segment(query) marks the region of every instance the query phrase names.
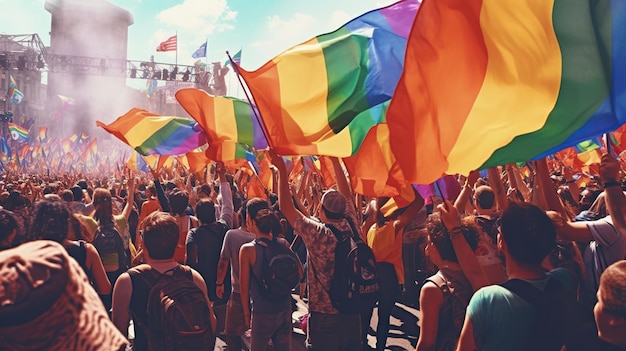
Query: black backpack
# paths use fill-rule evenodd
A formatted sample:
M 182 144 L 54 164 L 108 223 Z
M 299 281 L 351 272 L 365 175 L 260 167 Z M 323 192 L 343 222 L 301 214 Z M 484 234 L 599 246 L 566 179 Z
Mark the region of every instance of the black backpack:
M 119 233 L 112 223 L 109 225 L 99 226 L 95 232 L 94 239 L 92 243 L 97 250 L 101 259 L 106 272 L 124 272 L 129 268 L 127 264 L 126 252 L 121 235 Z
M 538 317 L 532 324 L 529 334 L 526 339 L 526 344 L 524 349 L 541 351 L 560 350 L 565 345 L 571 344 L 579 335 L 583 327 L 583 319 L 581 315 L 583 308 L 579 303 L 574 295 L 566 291 L 564 287 L 553 277 L 549 277 L 547 285 L 543 293 L 529 282 L 519 279 L 511 279 L 499 284 L 503 287 L 517 295 L 533 306 L 538 313 Z
M 301 263 L 296 254 L 288 247 L 275 240 L 271 240 L 264 238 L 258 238 L 254 240 L 255 247 L 260 247 L 261 256 L 256 258 L 262 260 L 260 278 L 252 274 L 256 281 L 262 296 L 267 299 L 273 301 L 280 301 L 289 297 L 292 291 L 299 283 L 302 277 L 302 270 Z
M 378 299 L 380 289 L 376 271 L 376 260 L 372 250 L 356 233 L 352 225 L 350 233 L 340 231 L 332 225 L 325 224 L 333 233 L 337 239 L 337 245 L 335 251 L 335 257 L 334 274 L 332 278 L 329 293 L 333 306 L 344 314 L 359 314 L 372 308 Z
M 152 351 L 179 351 L 212 350 L 214 346 L 216 337 L 211 325 L 211 314 L 206 297 L 202 290 L 194 283 L 191 269 L 183 265 L 179 265 L 161 274 L 147 265 L 142 265 L 128 270 L 129 274 L 140 277 L 149 287 L 146 310 L 147 324 L 142 323 L 139 319 L 133 318 L 134 322 L 145 332 L 148 342 L 148 349 Z

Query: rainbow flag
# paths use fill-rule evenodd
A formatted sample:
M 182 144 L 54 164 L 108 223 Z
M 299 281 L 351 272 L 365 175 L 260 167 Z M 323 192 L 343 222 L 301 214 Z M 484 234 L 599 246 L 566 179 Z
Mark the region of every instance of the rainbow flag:
M 574 147 L 577 152 L 577 153 L 581 153 L 601 148 L 602 142 L 599 137 L 595 137 L 595 138 L 583 141 L 575 145 Z
M 186 118 L 157 115 L 141 109 L 133 108 L 113 122 L 107 125 L 99 121 L 95 122 L 97 126 L 101 127 L 134 149 L 142 155 L 156 154 L 161 155 L 181 155 L 206 144 L 206 137 L 201 133 L 199 128 L 194 120 Z
M 179 161 L 181 161 L 190 172 L 198 172 L 203 170 L 209 165 L 211 161 L 205 156 L 205 151 L 200 149 L 196 149 L 189 152 L 182 156 L 179 156 Z
M 70 107 L 75 105 L 75 101 L 73 98 L 61 95 L 57 95 L 61 102 L 61 107 L 64 109 L 66 109 Z
M 146 173 L 150 172 L 149 166 L 146 162 L 143 157 L 136 152 L 132 152 L 129 158 L 126 163 L 127 168 L 137 171 L 141 171 Z
M 84 162 L 87 162 L 91 160 L 96 161 L 97 159 L 97 140 L 95 137 L 87 146 L 84 151 L 81 157 Z
M 0 137 L 0 160 L 5 161 L 5 162 L 10 160 L 12 155 L 12 151 L 4 137 Z
M 368 133 L 361 147 L 356 155 L 343 159 L 346 168 L 350 175 L 349 179 L 353 190 L 356 193 L 368 196 L 385 196 L 389 197 L 399 195 L 401 190 L 407 183 L 403 173 L 398 164 L 395 157 L 390 148 L 389 134 L 389 129 L 387 123 L 380 123 L 371 129 Z
M 247 101 L 235 98 L 211 95 L 202 90 L 190 88 L 179 90 L 175 96 L 179 103 L 200 126 L 207 136 L 209 147 L 207 154 L 212 160 L 232 160 L 246 157 L 246 147 L 259 150 L 267 148 L 267 141 L 253 109 Z
M 391 136 L 391 147 L 408 179 L 415 183 L 430 183 L 445 174 L 467 174 L 472 170 L 537 158 L 611 130 L 626 122 L 626 44 L 626 2 L 618 0 L 604 1 L 602 7 L 589 0 L 564 1 L 558 0 L 503 1 L 495 0 L 424 0 L 416 17 L 407 46 L 404 70 L 387 115 Z
M 24 142 L 28 140 L 29 132 L 27 129 L 16 124 L 8 122 L 8 128 L 10 133 L 13 140 L 20 141 Z
M 47 134 L 48 128 L 46 127 L 40 127 L 39 130 L 39 135 L 38 137 L 40 141 L 43 141 L 47 139 Z
M 389 6 L 371 11 L 352 20 L 333 32 L 321 35 L 295 46 L 280 54 L 255 71 L 246 71 L 234 64 L 250 89 L 261 115 L 272 148 L 281 155 L 324 155 L 344 157 L 355 154 L 369 129 L 384 119 L 378 106 L 391 99 L 402 71 L 408 35 L 420 2 L 413 0 L 403 0 Z

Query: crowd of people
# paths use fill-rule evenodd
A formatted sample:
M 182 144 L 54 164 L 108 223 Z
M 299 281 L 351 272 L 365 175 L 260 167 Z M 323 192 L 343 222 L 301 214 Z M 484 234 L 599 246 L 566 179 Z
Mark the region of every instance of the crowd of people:
M 565 166 L 534 160 L 527 175 L 517 165 L 490 168 L 483 178 L 478 171 L 458 177 L 462 192 L 454 199 L 423 198 L 416 189 L 401 207 L 397 198 L 368 198 L 353 193 L 339 159 L 332 158 L 335 184 L 329 187 L 309 168 L 302 167 L 299 174 L 290 173 L 283 158 L 270 150 L 274 186 L 262 197 L 248 196 L 246 182 L 256 175 L 217 162 L 198 175 L 176 168 L 139 176 L 130 171 L 109 177 L 95 174 L 3 174 L 0 186 L 0 350 L 213 350 L 219 336 L 230 350 L 243 350 L 246 332 L 251 351 L 293 350 L 294 295 L 300 295 L 308 310 L 302 324 L 308 350 L 336 351 L 386 350 L 392 310 L 407 285 L 414 282 L 402 260 L 403 236 L 408 225 L 421 228 L 423 252 L 429 263 L 419 269 L 431 273 L 419 283 L 419 334 L 415 350 L 626 350 L 626 179 L 617 156 L 604 153 L 596 175 L 581 186 Z M 224 308 L 226 316 L 216 316 L 216 308 Z M 376 326 L 371 327 L 374 310 L 378 313 Z

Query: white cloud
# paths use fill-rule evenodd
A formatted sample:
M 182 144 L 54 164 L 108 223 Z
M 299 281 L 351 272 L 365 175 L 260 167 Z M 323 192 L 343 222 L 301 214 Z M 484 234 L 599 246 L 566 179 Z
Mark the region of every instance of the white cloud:
M 258 58 L 258 62 L 254 62 L 254 66 L 259 66 L 268 60 L 287 49 L 313 37 L 319 33 L 319 25 L 317 21 L 313 16 L 307 14 L 297 13 L 290 18 L 284 19 L 277 15 L 269 16 L 266 22 L 267 33 L 263 37 L 266 39 L 258 40 L 252 43 L 252 47 L 263 49 L 256 51 L 262 54 Z
M 156 15 L 156 19 L 160 22 L 166 25 L 185 30 L 194 31 L 201 31 L 212 30 L 221 21 L 232 21 L 237 17 L 237 12 L 229 9 L 226 0 L 184 0 L 183 2 L 160 12 Z M 210 32 L 205 33 L 210 35 Z
M 329 27 L 330 27 L 329 31 L 335 30 L 348 22 L 352 19 L 353 19 L 353 16 L 344 11 L 334 11 L 330 17 L 329 23 Z

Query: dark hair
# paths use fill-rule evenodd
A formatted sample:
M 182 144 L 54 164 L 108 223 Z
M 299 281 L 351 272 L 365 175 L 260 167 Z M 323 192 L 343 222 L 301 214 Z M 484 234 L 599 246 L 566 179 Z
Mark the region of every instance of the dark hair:
M 83 179 L 80 180 L 75 184 L 81 188 L 81 189 L 86 190 L 88 187 L 87 181 Z
M 83 190 L 81 187 L 76 185 L 76 186 L 71 187 L 70 190 L 72 192 L 73 196 L 73 201 L 81 201 L 81 200 L 83 196 Z
M 0 241 L 6 240 L 9 236 L 9 235 L 18 229 L 18 224 L 14 214 L 10 211 L 4 209 L 0 209 Z
M 261 233 L 266 234 L 272 234 L 275 239 L 282 231 L 282 229 L 278 215 L 271 209 L 260 209 L 254 218 L 254 222 Z
M 30 233 L 35 240 L 40 240 L 42 239 L 55 241 L 60 243 L 67 238 L 69 230 L 70 211 L 67 207 L 65 202 L 45 199 L 37 202 L 34 208 L 34 215 L 31 227 L 30 228 Z
M 73 201 L 74 196 L 73 195 L 72 191 L 68 189 L 66 189 L 61 192 L 61 197 L 63 200 L 64 201 L 69 202 Z
M 438 213 L 433 213 L 427 218 L 426 226 L 431 240 L 436 247 L 441 258 L 447 261 L 458 262 L 458 259 L 456 254 L 448 231 L 445 227 Z M 463 235 L 474 252 L 478 246 L 479 238 L 479 233 L 476 227 L 468 224 L 462 224 L 461 228 Z
M 255 198 L 248 199 L 246 203 L 244 213 L 245 211 L 244 217 L 244 221 L 247 218 L 245 217 L 254 219 L 257 215 L 259 211 L 265 209 L 269 209 L 269 203 L 265 199 L 257 197 L 253 197 Z
M 171 210 L 172 215 L 180 215 L 184 214 L 186 209 L 189 204 L 189 196 L 187 192 L 183 190 L 175 190 L 169 195 L 169 199 Z
M 178 241 L 179 233 L 178 225 L 176 219 L 168 213 L 156 211 L 147 216 L 143 222 L 143 241 L 148 251 L 149 257 L 153 259 L 169 259 L 173 258 Z
M 215 204 L 211 200 L 204 198 L 199 200 L 196 206 L 195 213 L 196 211 L 196 217 L 200 220 L 202 224 L 210 224 L 216 222 Z
M 527 265 L 533 265 L 540 264 L 546 256 L 556 248 L 556 230 L 553 223 L 543 210 L 536 206 L 529 203 L 511 203 L 502 214 L 501 218 L 501 235 L 512 258 L 519 263 Z
M 490 209 L 494 206 L 495 200 L 495 195 L 492 188 L 487 186 L 481 186 L 476 189 L 476 196 L 475 194 L 476 202 L 476 206 L 482 209 Z
M 156 186 L 152 183 L 146 187 L 145 191 L 151 193 L 148 195 L 147 193 L 146 195 L 147 197 L 151 196 L 155 196 L 157 195 Z

